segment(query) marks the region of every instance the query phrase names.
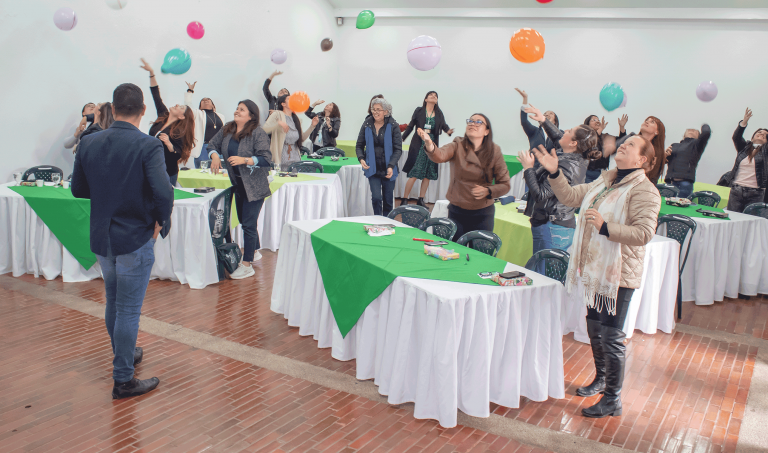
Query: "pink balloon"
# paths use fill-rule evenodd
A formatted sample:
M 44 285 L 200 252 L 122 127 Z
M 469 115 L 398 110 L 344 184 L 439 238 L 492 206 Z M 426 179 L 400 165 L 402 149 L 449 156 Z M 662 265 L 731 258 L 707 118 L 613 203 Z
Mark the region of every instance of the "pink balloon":
M 194 39 L 200 39 L 204 36 L 205 30 L 203 26 L 200 22 L 195 21 L 189 23 L 187 27 L 187 32 L 190 37 Z
M 66 31 L 72 30 L 76 26 L 77 22 L 77 17 L 75 11 L 67 7 L 63 7 L 54 12 L 54 24 L 60 29 Z

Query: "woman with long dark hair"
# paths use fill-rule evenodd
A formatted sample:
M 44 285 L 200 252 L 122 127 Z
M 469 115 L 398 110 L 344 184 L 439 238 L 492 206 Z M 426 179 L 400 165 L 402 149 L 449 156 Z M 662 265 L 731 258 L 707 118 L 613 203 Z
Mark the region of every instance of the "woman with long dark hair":
M 666 164 L 666 153 L 664 145 L 665 139 L 665 126 L 657 117 L 649 116 L 641 125 L 639 134 L 631 133 L 622 137 L 616 141 L 617 150 L 624 141 L 633 136 L 640 135 L 652 144 L 654 151 L 654 157 L 651 163 L 652 169 L 646 174 L 653 184 L 657 184 Z
M 320 100 L 313 103 L 304 114 L 312 120 L 311 132 L 309 138 L 312 142 L 314 152 L 324 147 L 337 147 L 336 139 L 338 136 L 341 122 L 340 117 L 340 112 L 337 104 L 333 103 L 328 103 L 320 113 L 313 113 L 313 108 L 324 103 L 324 101 Z
M 276 99 L 276 110 L 272 111 L 263 128 L 266 133 L 271 134 L 271 143 L 270 147 L 274 161 L 279 164 L 282 171 L 287 171 L 291 163 L 300 161 L 301 147 L 301 138 L 302 132 L 300 118 L 288 107 L 288 99 L 289 95 L 282 95 Z
M 756 130 L 753 134 L 751 140 L 747 142 L 743 137 L 744 131 L 753 112 L 747 107 L 743 120 L 739 124 L 732 137 L 734 145 L 738 154 L 732 170 L 725 175 L 726 183 L 731 189 L 727 209 L 736 212 L 743 212 L 745 207 L 750 204 L 763 201 L 768 183 L 768 134 L 768 130 L 761 128 Z
M 457 240 L 466 232 L 477 230 L 493 231 L 495 210 L 494 199 L 507 194 L 510 189 L 510 179 L 509 172 L 499 146 L 493 142 L 493 135 L 490 121 L 484 114 L 476 113 L 466 120 L 467 125 L 464 137 L 457 137 L 451 142 L 438 148 L 424 129 L 418 129 L 417 133 L 425 143 L 424 149 L 431 160 L 437 163 L 452 162 L 452 180 L 445 197 L 449 200 L 448 217 L 456 223 L 458 228 L 453 240 Z
M 610 156 L 614 154 L 616 150 L 616 140 L 621 138 L 626 135 L 625 125 L 628 119 L 626 114 L 618 119 L 620 131 L 619 137 L 615 137 L 609 134 L 603 133 L 607 125 L 605 121 L 596 115 L 591 115 L 586 118 L 583 124 L 588 126 L 597 132 L 600 138 L 598 141 L 598 146 L 601 156 L 594 160 L 590 160 L 587 170 L 585 183 L 590 183 L 599 177 L 601 173 L 609 168 L 610 162 Z
M 259 125 L 259 108 L 252 100 L 243 100 L 238 105 L 231 122 L 227 123 L 209 142 L 210 156 L 212 160 L 211 167 L 216 174 L 224 161 L 235 193 L 235 203 L 238 219 L 243 227 L 244 237 L 243 259 L 236 271 L 229 276 L 233 279 L 243 279 L 255 274 L 251 263 L 261 258 L 257 224 L 264 199 L 271 195 L 268 178 L 272 157 L 269 138 L 265 132 Z
M 105 130 L 109 128 L 115 120 L 114 119 L 112 109 L 112 104 L 108 102 L 98 104 L 93 114 L 93 122 L 80 136 L 81 139 L 91 134 Z
M 150 73 L 150 87 L 158 117 L 152 124 L 149 131 L 149 135 L 157 137 L 163 144 L 167 172 L 172 185 L 176 185 L 179 169 L 179 162 L 186 162 L 192 154 L 195 143 L 195 120 L 193 112 L 184 105 L 177 104 L 169 109 L 164 104 L 161 98 L 157 81 L 153 69 L 143 58 L 141 68 Z
M 403 196 L 407 199 L 416 180 L 420 178 L 421 182 L 417 204 L 425 207 L 424 199 L 431 180 L 438 180 L 438 164 L 430 160 L 424 149 L 424 143 L 417 133 L 410 143 L 408 157 L 403 168 L 408 177 Z M 454 132 L 447 124 L 438 103 L 438 94 L 434 91 L 429 91 L 424 98 L 422 106 L 415 109 L 410 122 L 402 135 L 404 141 L 414 129 L 423 129 L 430 137 L 435 145 L 439 147 L 439 135 L 445 131 L 450 137 Z
M 217 112 L 215 105 L 211 99 L 207 97 L 201 99 L 197 109 L 193 108 L 192 95 L 197 82 L 191 83 L 186 82 L 188 87 L 185 97 L 185 105 L 192 110 L 195 117 L 195 145 L 192 152 L 195 168 L 200 168 L 200 162 L 211 160 L 208 157 L 207 145 L 209 142 L 225 124 L 225 118 L 222 114 Z

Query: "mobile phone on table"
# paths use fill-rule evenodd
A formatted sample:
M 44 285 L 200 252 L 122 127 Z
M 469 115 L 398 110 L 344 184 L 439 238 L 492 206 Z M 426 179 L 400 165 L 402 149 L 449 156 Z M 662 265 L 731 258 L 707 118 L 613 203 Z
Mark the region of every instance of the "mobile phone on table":
M 526 275 L 524 273 L 517 271 L 511 271 L 509 272 L 502 273 L 501 272 L 500 277 L 507 279 L 509 279 L 523 277 Z

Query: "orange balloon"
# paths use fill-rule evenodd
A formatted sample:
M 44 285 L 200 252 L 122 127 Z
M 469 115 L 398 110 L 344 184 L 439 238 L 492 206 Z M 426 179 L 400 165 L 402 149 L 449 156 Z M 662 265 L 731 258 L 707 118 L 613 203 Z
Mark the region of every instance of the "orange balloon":
M 525 63 L 533 63 L 543 58 L 545 51 L 545 43 L 543 38 L 540 33 L 535 30 L 524 28 L 515 32 L 510 41 L 509 48 L 513 57 L 519 61 Z
M 303 113 L 309 108 L 310 102 L 309 96 L 305 92 L 301 91 L 297 91 L 290 95 L 288 99 L 288 107 L 294 112 L 299 113 Z

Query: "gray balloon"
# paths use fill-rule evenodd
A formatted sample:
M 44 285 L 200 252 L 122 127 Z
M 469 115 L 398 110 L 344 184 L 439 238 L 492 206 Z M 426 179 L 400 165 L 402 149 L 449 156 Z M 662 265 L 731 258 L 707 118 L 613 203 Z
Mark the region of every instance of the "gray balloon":
M 321 45 L 321 49 L 324 53 L 332 49 L 333 45 L 333 41 L 328 38 L 326 38 L 322 40 Z

